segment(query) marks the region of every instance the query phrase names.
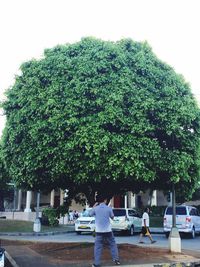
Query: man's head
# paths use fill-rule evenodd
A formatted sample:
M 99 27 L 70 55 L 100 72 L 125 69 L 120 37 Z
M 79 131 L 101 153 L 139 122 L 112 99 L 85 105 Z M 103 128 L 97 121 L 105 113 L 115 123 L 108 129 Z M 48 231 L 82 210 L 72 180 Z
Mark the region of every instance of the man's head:
M 150 210 L 147 206 L 145 209 L 146 214 L 147 213 L 151 212 L 150 211 Z
M 108 198 L 107 197 L 105 194 L 99 193 L 96 195 L 96 201 L 100 203 L 105 202 L 106 203 Z

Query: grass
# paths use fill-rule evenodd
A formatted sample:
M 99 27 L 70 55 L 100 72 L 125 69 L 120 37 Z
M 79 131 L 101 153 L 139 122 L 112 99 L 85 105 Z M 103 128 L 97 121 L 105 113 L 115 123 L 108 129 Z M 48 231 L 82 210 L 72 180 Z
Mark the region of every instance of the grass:
M 28 232 L 33 232 L 33 224 L 35 223 L 28 221 L 12 220 L 6 219 L 0 219 L 0 231 L 1 233 L 8 232 L 23 232 L 21 233 Z M 46 226 L 41 225 L 41 232 L 62 231 L 64 231 L 70 228 L 70 229 L 73 227 L 66 225 L 60 225 L 56 227 Z
M 4 219 L 0 219 L 0 233 L 9 232 L 20 232 L 24 233 L 29 232 L 33 232 L 33 222 L 27 221 L 23 221 Z M 72 225 L 60 225 L 56 227 L 46 226 L 41 225 L 41 232 L 63 231 L 65 231 L 68 229 L 74 229 L 74 226 Z M 150 227 L 163 227 L 163 217 L 150 217 Z
M 150 217 L 150 227 L 163 227 L 163 217 Z

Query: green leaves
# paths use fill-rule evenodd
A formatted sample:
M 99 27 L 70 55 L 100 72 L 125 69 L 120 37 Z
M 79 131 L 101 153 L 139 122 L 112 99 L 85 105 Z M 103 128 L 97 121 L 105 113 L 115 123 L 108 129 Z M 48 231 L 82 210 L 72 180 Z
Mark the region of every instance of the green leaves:
M 15 84 L 7 93 L 7 100 L 3 105 L 7 118 L 6 130 L 3 137 L 3 150 L 9 171 L 18 185 L 38 189 L 50 189 L 56 187 L 68 188 L 76 186 L 83 190 L 88 191 L 88 186 L 96 190 L 104 184 L 113 193 L 129 189 L 134 190 L 151 186 L 164 188 L 172 182 L 181 183 L 192 181 L 194 185 L 199 178 L 199 110 L 188 85 L 181 76 L 177 75 L 172 68 L 160 61 L 152 52 L 148 44 L 135 42 L 131 40 L 122 40 L 118 42 L 106 42 L 92 38 L 84 38 L 78 43 L 65 45 L 46 50 L 43 59 L 37 61 L 33 60 L 22 65 L 22 75 L 16 78 Z

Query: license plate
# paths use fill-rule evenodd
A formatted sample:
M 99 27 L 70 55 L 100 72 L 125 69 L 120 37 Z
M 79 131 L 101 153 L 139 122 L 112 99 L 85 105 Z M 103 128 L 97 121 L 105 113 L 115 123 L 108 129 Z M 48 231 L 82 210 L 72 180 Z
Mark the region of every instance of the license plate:
M 90 229 L 90 227 L 86 226 L 80 226 L 77 228 L 82 229 Z

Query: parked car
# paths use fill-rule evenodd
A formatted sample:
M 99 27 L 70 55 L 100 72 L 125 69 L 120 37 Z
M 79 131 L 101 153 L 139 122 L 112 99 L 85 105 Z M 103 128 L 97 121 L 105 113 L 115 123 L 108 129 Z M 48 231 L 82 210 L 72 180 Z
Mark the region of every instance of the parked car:
M 191 238 L 195 238 L 196 233 L 200 233 L 200 216 L 199 212 L 196 208 L 192 206 L 180 205 L 181 206 L 176 206 L 176 226 L 178 229 L 180 233 L 184 233 L 191 237 Z M 170 207 L 170 206 L 166 208 L 164 216 L 164 223 L 163 221 L 164 230 L 166 237 L 168 237 L 172 227 L 172 216 L 173 212 L 172 207 Z
M 83 232 L 94 232 L 95 230 L 95 218 L 90 216 L 89 213 L 89 211 L 92 209 L 87 209 L 82 213 L 81 213 L 79 218 L 75 221 L 75 231 L 77 234 L 81 234 Z
M 141 230 L 142 220 L 140 215 L 136 210 L 129 208 L 113 208 L 114 218 L 115 219 L 111 220 L 111 226 L 113 231 L 121 231 L 125 232 L 130 235 L 133 235 L 135 231 L 136 232 L 140 232 Z
M 141 227 L 142 221 L 141 217 L 137 211 L 133 209 L 117 208 L 113 208 L 114 217 L 113 221 L 112 219 L 110 220 L 112 229 L 114 231 L 122 231 L 127 233 L 132 236 L 135 232 L 139 232 L 141 231 Z M 77 234 L 81 234 L 83 232 L 94 232 L 95 230 L 95 217 L 91 217 L 89 214 L 90 209 L 87 209 L 75 222 L 75 231 Z

